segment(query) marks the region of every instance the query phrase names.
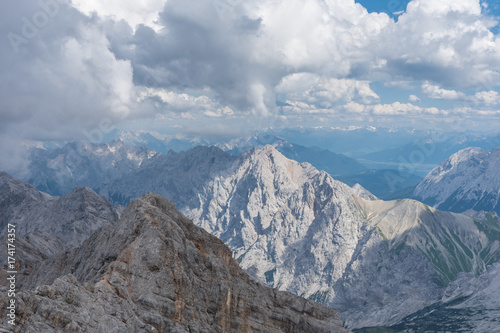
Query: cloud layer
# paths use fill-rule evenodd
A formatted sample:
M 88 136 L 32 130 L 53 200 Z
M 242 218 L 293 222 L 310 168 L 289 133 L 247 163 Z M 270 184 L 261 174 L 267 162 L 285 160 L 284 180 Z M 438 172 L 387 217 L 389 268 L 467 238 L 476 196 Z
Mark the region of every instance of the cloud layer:
M 353 0 L 214 0 L 150 0 L 142 2 L 94 1 L 34 0 L 17 1 L 5 0 L 0 5 L 0 33 L 6 37 L 0 40 L 0 128 L 4 136 L 21 140 L 62 140 L 83 138 L 124 122 L 145 124 L 149 121 L 167 127 L 181 127 L 187 130 L 196 123 L 233 127 L 239 121 L 241 127 L 348 122 L 374 122 L 379 116 L 385 124 L 392 119 L 399 124 L 403 118 L 459 115 L 496 118 L 499 114 L 500 58 L 500 39 L 490 31 L 498 23 L 486 15 L 478 0 L 413 0 L 396 21 L 383 13 L 371 13 Z M 397 92 L 406 91 L 403 98 Z

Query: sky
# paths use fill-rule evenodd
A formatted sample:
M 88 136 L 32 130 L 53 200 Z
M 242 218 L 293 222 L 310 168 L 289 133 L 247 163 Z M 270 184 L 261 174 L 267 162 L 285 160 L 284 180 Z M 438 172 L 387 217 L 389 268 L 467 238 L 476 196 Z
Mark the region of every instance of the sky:
M 3 161 L 15 161 L 21 144 L 40 141 L 88 139 L 96 141 L 113 128 L 152 130 L 168 133 L 181 133 L 235 135 L 256 129 L 304 126 L 369 126 L 491 130 L 498 128 L 500 112 L 500 70 L 499 5 L 497 1 L 461 0 L 389 0 L 385 1 L 323 0 L 120 0 L 3 0 L 0 4 L 0 113 L 0 155 Z

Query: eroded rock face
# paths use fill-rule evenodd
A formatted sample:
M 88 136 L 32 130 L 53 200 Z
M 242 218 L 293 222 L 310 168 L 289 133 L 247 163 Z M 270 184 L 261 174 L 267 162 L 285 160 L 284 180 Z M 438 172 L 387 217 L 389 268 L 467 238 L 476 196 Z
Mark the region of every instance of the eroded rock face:
M 6 233 L 8 223 L 16 225 L 16 236 L 26 238 L 29 234 L 39 231 L 47 233 L 69 247 L 80 245 L 85 240 L 95 231 L 105 225 L 115 222 L 118 218 L 118 213 L 105 197 L 100 196 L 90 189 L 85 187 L 78 187 L 62 197 L 54 197 L 40 191 L 31 185 L 12 177 L 3 171 L 0 175 L 0 236 Z
M 32 285 L 39 286 L 34 290 L 20 293 L 19 323 L 14 332 L 58 332 L 63 330 L 71 332 L 345 332 L 337 312 L 313 302 L 288 293 L 267 288 L 251 280 L 241 269 L 227 246 L 221 241 L 195 225 L 176 210 L 172 202 L 157 195 L 149 194 L 131 202 L 116 225 L 105 227 L 85 241 L 82 246 L 53 260 L 46 262 L 32 278 Z

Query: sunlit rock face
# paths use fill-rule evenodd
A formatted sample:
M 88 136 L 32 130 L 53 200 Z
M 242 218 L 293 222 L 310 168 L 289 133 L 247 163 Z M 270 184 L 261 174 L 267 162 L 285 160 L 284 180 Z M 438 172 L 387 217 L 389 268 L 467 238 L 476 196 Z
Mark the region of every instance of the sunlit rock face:
M 437 167 L 431 171 L 417 187 L 414 193 L 415 198 L 441 210 L 446 210 L 456 212 L 464 212 L 468 210 L 483 211 L 490 212 L 494 211 L 500 214 L 500 179 L 498 170 L 500 169 L 500 146 L 490 151 L 488 151 L 478 148 L 468 148 L 460 151 L 450 157 Z

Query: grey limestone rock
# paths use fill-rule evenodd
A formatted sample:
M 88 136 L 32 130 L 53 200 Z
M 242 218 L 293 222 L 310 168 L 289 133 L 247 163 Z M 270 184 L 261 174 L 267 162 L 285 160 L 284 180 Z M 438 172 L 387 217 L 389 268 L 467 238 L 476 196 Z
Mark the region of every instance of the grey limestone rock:
M 34 282 L 36 289 L 22 292 L 20 296 L 19 319 L 21 324 L 16 327 L 15 332 L 226 332 L 346 332 L 338 313 L 312 301 L 266 287 L 250 279 L 239 266 L 228 247 L 221 241 L 195 225 L 176 210 L 173 202 L 154 194 L 148 194 L 129 204 L 117 224 L 106 226 L 94 234 L 80 246 L 43 265 L 39 271 L 55 278 L 51 281 L 41 279 Z

